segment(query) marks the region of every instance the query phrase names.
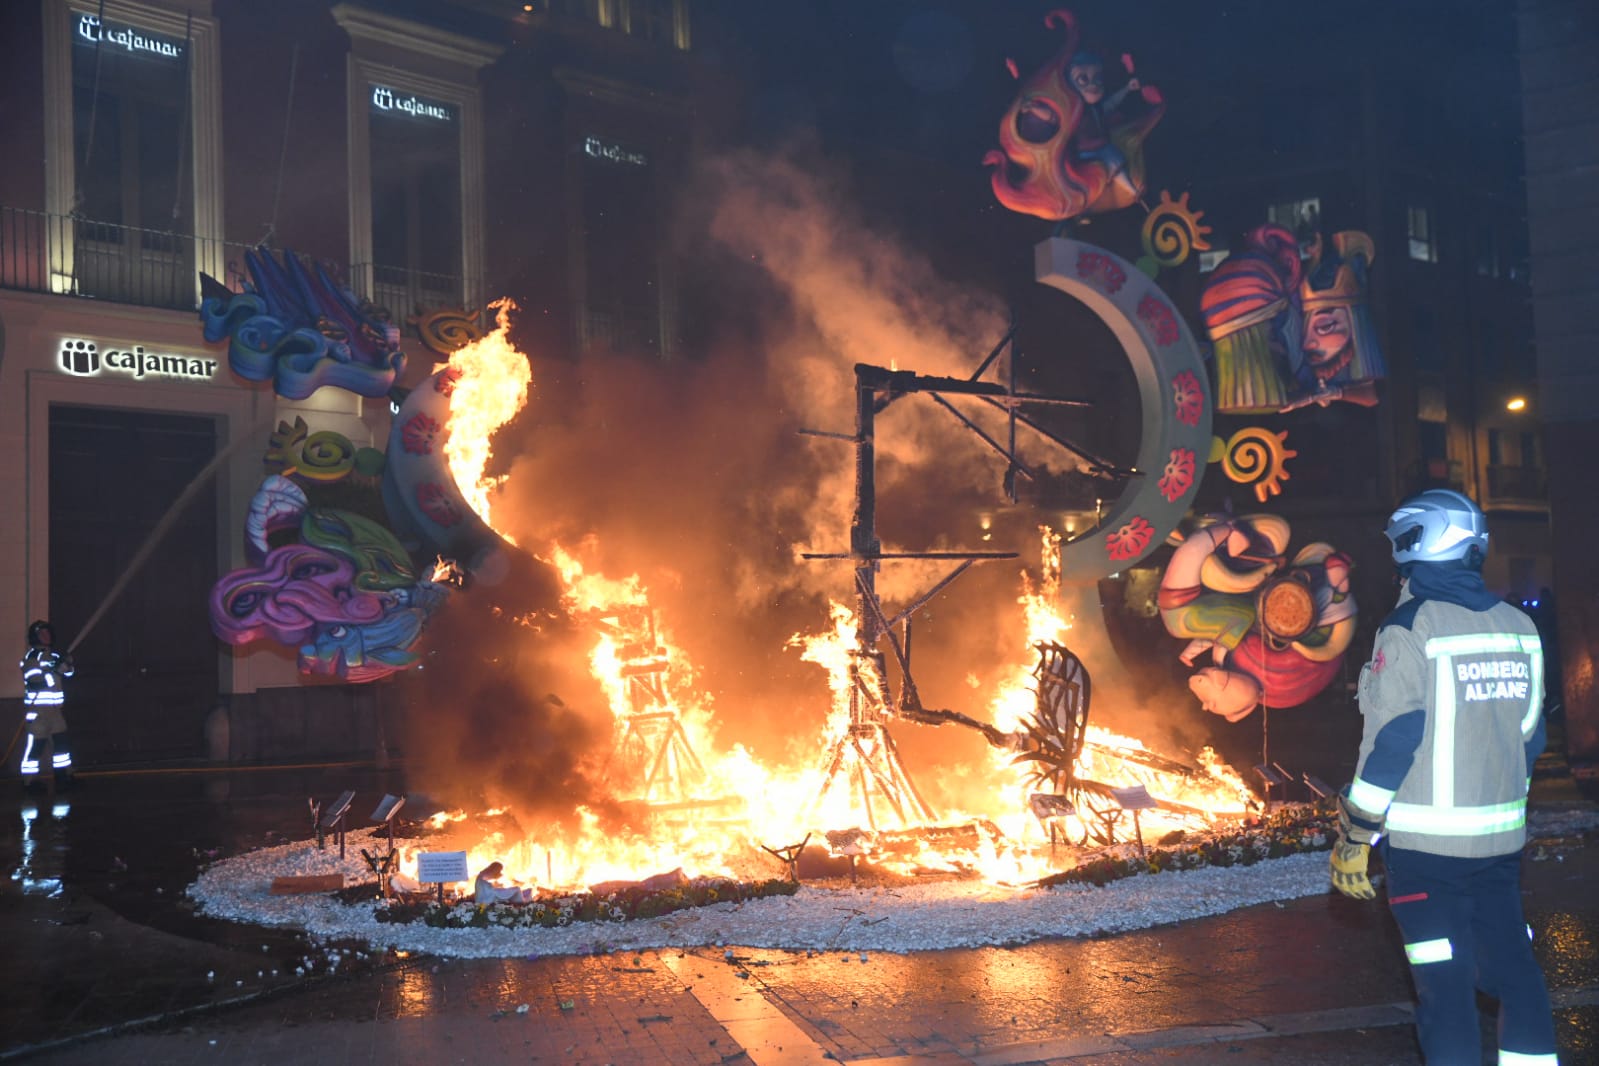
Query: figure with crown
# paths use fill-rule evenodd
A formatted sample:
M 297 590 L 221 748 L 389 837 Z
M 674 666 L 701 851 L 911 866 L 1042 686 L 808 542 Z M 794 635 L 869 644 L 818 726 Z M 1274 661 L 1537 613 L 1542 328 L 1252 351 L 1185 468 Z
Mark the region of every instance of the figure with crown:
M 1201 294 L 1201 310 L 1213 347 L 1218 411 L 1231 414 L 1265 414 L 1342 401 L 1370 407 L 1379 402 L 1375 383 L 1387 373 L 1367 302 L 1369 268 L 1374 256 L 1374 244 L 1364 231 L 1340 231 L 1326 241 L 1318 233 L 1304 246 L 1284 227 L 1266 223 L 1246 233 L 1243 245 L 1214 270 Z
M 1370 236 L 1357 230 L 1334 233 L 1329 251 L 1318 233 L 1308 248 L 1299 298 L 1303 328 L 1293 367 L 1293 393 L 1282 409 L 1287 412 L 1313 403 L 1324 407 L 1337 400 L 1370 407 L 1378 404 L 1376 381 L 1386 375 L 1386 366 L 1367 304 L 1368 272 L 1375 253 Z

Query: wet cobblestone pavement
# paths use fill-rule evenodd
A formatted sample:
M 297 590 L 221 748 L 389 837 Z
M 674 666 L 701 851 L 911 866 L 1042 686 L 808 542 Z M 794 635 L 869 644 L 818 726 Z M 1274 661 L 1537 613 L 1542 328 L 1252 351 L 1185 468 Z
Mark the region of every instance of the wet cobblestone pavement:
M 1412 1064 L 1420 1061 L 1409 1026 L 1409 989 L 1400 944 L 1384 909 L 1329 894 L 1116 936 L 914 954 L 700 950 L 497 960 L 400 958 L 194 915 L 182 892 L 207 858 L 306 835 L 305 797 L 355 788 L 374 795 L 400 788 L 397 777 L 349 766 L 317 771 L 102 775 L 50 802 L 14 791 L 0 805 L 0 854 L 10 874 L 0 895 L 0 933 L 5 939 L 0 1058 L 52 1063 L 296 1064 L 392 1062 L 707 1063 L 1005 1064 L 1080 1063 L 1119 1066 L 1152 1063 Z M 1599 838 L 1550 840 L 1526 866 L 1528 913 L 1556 1003 L 1563 1063 L 1599 1062 L 1599 907 L 1591 887 L 1599 875 Z M 1534 796 L 1545 806 L 1584 806 L 1566 778 L 1542 781 Z

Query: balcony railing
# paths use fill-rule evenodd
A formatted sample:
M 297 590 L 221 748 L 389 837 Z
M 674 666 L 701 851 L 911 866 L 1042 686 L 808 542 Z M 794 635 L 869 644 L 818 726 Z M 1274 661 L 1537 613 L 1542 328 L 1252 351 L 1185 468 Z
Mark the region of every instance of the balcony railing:
M 1488 478 L 1488 496 L 1494 500 L 1543 501 L 1547 499 L 1547 471 L 1541 467 L 1529 466 L 1491 465 L 1487 468 Z
M 246 245 L 174 232 L 135 227 L 0 205 L 0 288 L 76 296 L 149 307 L 195 310 L 199 299 L 198 274 L 203 270 L 236 289 L 243 280 L 235 273 Z
M 645 308 L 601 308 L 579 305 L 575 307 L 580 347 L 584 350 L 599 348 L 637 352 L 648 352 L 663 358 L 670 357 L 670 345 L 663 342 L 661 316 L 657 310 Z
M 351 269 L 351 280 L 359 292 L 363 287 L 369 291 L 371 303 L 387 310 L 395 323 L 402 326 L 408 317 L 416 313 L 444 308 L 457 308 L 465 306 L 466 296 L 461 276 L 376 264 L 358 264 Z
M 242 291 L 246 279 L 244 254 L 252 244 L 198 238 L 194 235 L 133 227 L 0 205 L 0 288 L 91 298 L 126 304 L 191 311 L 199 307 L 199 272 L 208 273 L 234 291 Z M 358 293 L 369 292 L 373 303 L 389 310 L 397 325 L 419 310 L 463 306 L 464 288 L 461 277 L 393 267 L 367 265 L 345 272 L 334 263 L 330 268 Z

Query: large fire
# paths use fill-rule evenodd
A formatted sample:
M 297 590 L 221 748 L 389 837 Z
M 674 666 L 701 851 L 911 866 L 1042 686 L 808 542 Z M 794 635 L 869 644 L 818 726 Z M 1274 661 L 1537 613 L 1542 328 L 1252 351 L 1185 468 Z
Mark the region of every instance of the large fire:
M 565 612 L 592 633 L 588 667 L 608 699 L 614 739 L 604 781 L 615 799 L 645 812 L 631 836 L 601 826 L 596 812 L 578 809 L 578 832 L 531 831 L 506 810 L 436 818 L 475 871 L 498 859 L 517 883 L 572 889 L 681 869 L 688 873 L 770 877 L 782 871 L 776 852 L 825 837 L 903 872 L 954 871 L 1010 883 L 1035 879 L 1072 860 L 1053 845 L 1131 840 L 1135 828 L 1109 790 L 1143 786 L 1159 805 L 1140 813 L 1145 834 L 1198 826 L 1246 812 L 1251 798 L 1243 782 L 1206 750 L 1193 768 L 1150 752 L 1138 740 L 1089 725 L 1071 770 L 1040 781 L 1038 760 L 1025 758 L 1028 721 L 1039 712 L 1042 678 L 1026 658 L 1034 647 L 1064 644 L 1072 623 L 1058 613 L 1060 537 L 1044 529 L 1040 578 L 1023 577 L 1018 603 L 1027 631 L 1013 668 L 989 703 L 991 758 L 986 802 L 931 818 L 909 779 L 870 778 L 881 759 L 897 767 L 891 731 L 927 727 L 902 720 L 887 704 L 882 659 L 859 648 L 859 621 L 852 607 L 834 602 L 825 628 L 789 640 L 802 659 L 822 667 L 833 699 L 814 736 L 797 735 L 781 762 L 717 740 L 715 708 L 666 620 L 658 616 L 640 576 L 611 577 L 590 568 L 594 544 L 548 544 L 535 552 L 560 575 Z M 523 409 L 531 382 L 528 359 L 508 341 L 507 307 L 499 304 L 496 330 L 451 356 L 457 373 L 445 453 L 458 485 L 484 522 L 499 531 L 492 512 L 498 479 L 487 475 L 493 434 Z M 1043 810 L 1030 798 L 1064 786 L 1067 807 Z M 821 704 L 818 692 L 795 695 L 797 705 Z M 414 874 L 415 852 L 402 853 L 402 872 Z
M 529 361 L 508 339 L 510 316 L 518 308 L 508 297 L 490 305 L 496 314 L 496 328 L 483 337 L 469 343 L 450 354 L 448 368 L 456 377 L 451 399 L 450 425 L 443 450 L 450 470 L 464 499 L 488 523 L 493 491 L 503 479 L 485 474 L 492 454 L 491 439 L 495 431 L 513 419 L 526 405 L 531 377 Z

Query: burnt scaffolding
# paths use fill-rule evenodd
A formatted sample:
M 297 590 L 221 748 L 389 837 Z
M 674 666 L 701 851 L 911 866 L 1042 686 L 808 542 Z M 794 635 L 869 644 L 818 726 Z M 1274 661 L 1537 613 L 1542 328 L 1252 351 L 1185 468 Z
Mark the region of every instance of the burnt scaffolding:
M 816 800 L 818 806 L 839 781 L 843 781 L 874 831 L 885 814 L 903 827 L 931 824 L 935 817 L 905 768 L 887 723 L 898 716 L 927 721 L 956 721 L 981 729 L 991 743 L 1000 743 L 998 731 L 951 711 L 924 709 L 912 672 L 912 621 L 915 613 L 977 562 L 1017 558 L 1015 551 L 885 552 L 877 535 L 875 460 L 876 419 L 903 396 L 926 395 L 1006 460 L 1003 489 L 1009 502 L 1017 502 L 1016 477 L 1036 480 L 1036 473 L 1019 458 L 1016 445 L 1018 426 L 1026 428 L 1082 460 L 1093 472 L 1126 478 L 1137 472 L 1120 468 L 1050 431 L 1021 412 L 1026 405 L 1092 407 L 1088 400 L 1019 392 L 1016 387 L 1015 325 L 968 378 L 936 377 L 864 364 L 855 365 L 855 433 L 845 434 L 806 429 L 801 433 L 851 442 L 855 449 L 855 491 L 848 552 L 803 554 L 809 560 L 848 560 L 853 563 L 858 641 L 851 655 L 849 725 L 828 752 L 824 779 Z M 895 614 L 889 615 L 877 591 L 876 576 L 883 560 L 948 560 L 957 565 Z M 968 396 L 1007 415 L 1008 439 L 1003 444 L 945 397 Z M 1005 350 L 1012 349 L 1005 383 L 980 380 Z M 884 643 L 894 656 L 901 682 L 897 701 L 889 695 Z
M 632 605 L 615 611 L 590 611 L 586 620 L 616 643 L 619 678 L 625 690 L 627 711 L 619 725 L 617 740 L 603 773 L 608 777 L 618 774 L 626 785 L 637 789 L 636 797 L 659 813 L 737 806 L 737 797 L 711 796 L 704 793 L 711 780 L 693 745 L 666 686 L 671 660 L 657 633 L 654 611 L 646 605 Z

